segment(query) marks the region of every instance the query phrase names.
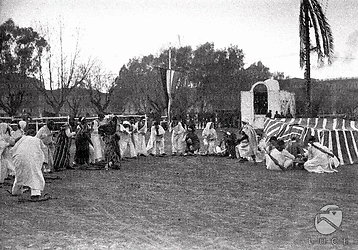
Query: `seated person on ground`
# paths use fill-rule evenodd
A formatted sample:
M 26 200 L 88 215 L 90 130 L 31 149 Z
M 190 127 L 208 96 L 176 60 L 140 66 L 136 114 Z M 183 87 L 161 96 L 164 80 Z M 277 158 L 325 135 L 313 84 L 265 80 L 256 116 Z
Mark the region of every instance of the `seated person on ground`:
M 200 142 L 198 137 L 196 133 L 195 132 L 195 125 L 190 125 L 188 128 L 188 132 L 185 137 L 186 146 L 185 155 L 193 155 L 197 153 L 198 153 L 200 146 Z
M 269 152 L 268 150 L 267 153 L 268 157 L 266 159 L 266 163 L 267 169 L 272 170 L 287 170 L 292 168 L 293 166 L 293 160 L 296 158 L 285 149 L 285 144 L 283 140 L 277 140 L 276 147 Z
M 216 148 L 215 146 L 217 138 L 217 133 L 214 127 L 214 126 L 213 122 L 208 122 L 202 133 L 204 148 L 204 155 L 215 155 L 216 153 Z
M 299 138 L 295 137 L 292 137 L 289 141 L 286 146 L 286 150 L 297 158 L 298 157 L 302 157 L 300 156 L 304 155 L 303 145 Z
M 236 153 L 236 157 L 240 159 L 240 162 L 251 160 L 256 163 L 256 156 L 258 148 L 257 137 L 256 131 L 254 129 L 249 123 L 248 121 L 242 121 L 242 130 L 240 134 L 242 136 L 238 138 L 237 145 L 235 148 Z
M 258 134 L 258 148 L 256 156 L 256 161 L 259 162 L 263 162 L 265 159 L 265 151 L 268 145 L 268 143 L 266 143 L 266 137 L 263 133 L 260 137 Z
M 236 158 L 236 155 L 235 148 L 237 144 L 236 134 L 228 131 L 224 133 L 224 137 L 223 141 L 225 145 L 226 151 L 225 156 L 227 156 L 230 158 Z
M 326 147 L 319 143 L 315 137 L 311 137 L 308 144 L 307 151 L 306 156 L 307 154 L 308 160 L 304 163 L 304 167 L 307 171 L 311 172 L 320 173 L 331 173 L 336 172 L 338 171 L 334 169 L 339 166 L 339 162 L 338 158 L 334 155 L 330 149 Z
M 276 136 L 272 136 L 272 138 L 271 136 L 266 146 L 266 148 L 265 148 L 267 152 L 270 152 L 277 147 L 277 143 L 278 139 Z
M 249 137 L 247 135 L 243 130 L 240 134 L 236 144 L 235 149 L 236 158 L 240 159 L 240 162 L 249 161 L 251 156 L 251 159 L 255 160 L 255 156 L 251 149 L 249 141 Z
M 221 156 L 223 157 L 228 156 L 227 146 L 224 140 L 224 137 L 220 142 L 218 146 L 217 145 L 215 151 L 217 156 Z

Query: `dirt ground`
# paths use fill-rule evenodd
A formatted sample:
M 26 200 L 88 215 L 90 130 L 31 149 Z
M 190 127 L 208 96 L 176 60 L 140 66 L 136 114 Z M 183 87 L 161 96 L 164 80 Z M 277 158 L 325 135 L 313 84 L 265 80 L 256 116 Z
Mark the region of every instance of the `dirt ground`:
M 358 200 L 357 165 L 342 166 L 336 174 L 315 174 L 302 171 L 278 172 L 266 170 L 264 164 L 240 163 L 236 160 L 213 156 L 161 157 L 148 156 L 123 162 L 121 170 L 69 170 L 52 174 L 62 179 L 47 179 L 45 190 L 53 199 L 42 202 L 18 202 L 18 197 L 13 197 L 5 191 L 11 188 L 9 180 L 0 190 L 0 249 L 135 249 L 152 250 L 170 249 L 177 250 L 190 249 L 358 249 L 357 237 L 358 233 Z M 315 229 L 314 220 L 321 207 L 328 204 L 339 205 L 343 214 L 343 220 L 339 230 L 330 235 L 322 235 Z

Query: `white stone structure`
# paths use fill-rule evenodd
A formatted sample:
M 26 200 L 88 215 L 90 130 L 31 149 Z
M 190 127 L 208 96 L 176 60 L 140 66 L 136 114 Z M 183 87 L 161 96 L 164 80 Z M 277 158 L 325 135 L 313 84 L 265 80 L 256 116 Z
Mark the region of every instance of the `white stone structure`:
M 280 90 L 279 82 L 277 80 L 269 79 L 268 80 L 255 83 L 252 87 L 250 91 L 241 91 L 241 119 L 249 122 L 256 128 L 263 129 L 264 121 L 266 115 L 269 110 L 273 111 L 272 112 L 272 117 L 274 116 L 276 111 L 280 114 L 282 113 L 285 115 L 291 113 L 293 117 L 295 114 L 295 94 L 287 91 Z

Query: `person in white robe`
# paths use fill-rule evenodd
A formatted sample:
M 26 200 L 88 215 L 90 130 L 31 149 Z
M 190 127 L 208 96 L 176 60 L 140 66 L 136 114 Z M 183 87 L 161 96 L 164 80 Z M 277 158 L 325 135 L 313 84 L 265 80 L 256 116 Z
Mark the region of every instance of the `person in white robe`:
M 104 115 L 100 114 L 98 115 L 98 119 L 95 119 L 92 123 L 91 142 L 92 140 L 93 146 L 93 152 L 89 153 L 92 155 L 90 157 L 93 163 L 96 163 L 102 160 L 103 158 L 103 146 L 104 144 L 100 135 L 98 132 L 98 129 L 101 124 L 101 120 L 102 122 L 104 118 Z
M 42 167 L 45 162 L 46 164 L 46 158 L 45 154 L 48 149 L 44 144 L 41 139 L 35 137 L 29 136 L 22 136 L 15 144 L 11 150 L 13 160 L 15 167 L 15 180 L 13 184 L 12 191 L 12 195 L 20 195 L 24 192 L 24 187 L 29 187 L 31 191 L 31 199 L 38 199 L 43 191 L 45 186 L 45 182 L 42 171 Z
M 261 162 L 265 161 L 266 157 L 265 149 L 267 148 L 268 144 L 267 142 L 266 144 L 266 136 L 263 134 L 264 135 L 258 136 L 257 141 L 258 139 L 258 149 L 256 157 L 256 162 Z
M 27 122 L 25 121 L 19 121 L 18 125 L 18 129 L 16 130 L 11 132 L 11 136 L 16 140 L 23 136 L 24 134 L 25 136 L 25 129 L 27 125 Z
M 132 133 L 131 132 L 132 137 L 132 141 L 134 145 L 135 149 L 135 150 L 137 153 L 137 155 L 139 155 L 138 148 L 137 149 L 138 139 L 138 123 L 137 119 L 133 118 L 130 121 Z
M 15 175 L 15 168 L 11 158 L 10 151 L 10 147 L 14 145 L 15 141 L 14 140 L 10 135 L 10 128 L 8 124 L 4 123 L 0 123 L 0 185 L 5 182 L 3 181 L 10 175 Z
M 120 136 L 119 145 L 122 158 L 126 157 L 124 156 L 130 156 L 128 157 L 133 158 L 137 157 L 137 152 L 136 152 L 132 138 L 132 126 L 129 121 L 124 121 L 123 124 L 120 124 L 120 128 L 119 133 L 120 131 Z
M 270 152 L 266 151 L 268 157 L 266 159 L 266 166 L 268 170 L 273 170 L 282 171 L 287 170 L 293 168 L 293 162 L 295 158 L 295 156 L 289 153 L 285 148 L 285 144 L 283 140 L 277 140 L 276 147 L 271 150 Z
M 217 134 L 216 130 L 215 130 L 213 122 L 208 122 L 205 127 L 202 133 L 204 148 L 204 155 L 214 155 L 216 152 L 216 146 Z
M 164 128 L 159 124 L 156 120 L 151 128 L 151 132 L 149 140 L 147 146 L 147 151 L 151 153 L 150 154 L 154 156 L 158 154 L 158 150 L 160 156 L 164 156 L 165 154 L 164 146 L 165 140 L 164 138 L 165 132 Z
M 335 168 L 339 166 L 339 161 L 335 155 L 334 155 L 330 149 L 317 142 L 315 137 L 311 137 L 308 144 L 307 148 L 307 152 L 304 154 L 306 155 L 308 159 L 304 164 L 304 169 L 305 169 L 310 172 L 319 173 L 331 173 L 338 172 Z
M 47 150 L 45 153 L 46 160 L 46 164 L 44 166 L 44 171 L 45 173 L 49 173 L 54 171 L 54 151 L 55 149 L 52 130 L 53 130 L 55 124 L 53 120 L 48 120 L 46 124 L 40 128 L 35 137 L 41 139 L 44 144 L 47 148 Z
M 174 117 L 172 124 L 171 123 L 169 127 L 172 134 L 171 133 L 172 151 L 172 155 L 182 155 L 184 154 L 184 150 L 185 134 L 186 131 L 183 126 L 182 123 L 175 118 Z
M 147 156 L 146 144 L 145 140 L 145 136 L 147 132 L 147 122 L 145 119 L 141 119 L 137 122 L 136 122 L 133 128 L 133 132 L 136 131 L 138 132 L 134 134 L 133 133 L 134 142 L 137 153 L 141 156 Z
M 251 160 L 255 162 L 256 162 L 256 156 L 258 149 L 257 135 L 255 130 L 254 129 L 248 122 L 249 121 L 242 121 L 241 137 L 240 137 L 238 141 L 238 145 L 236 147 L 236 153 L 237 157 L 241 162 L 243 161 L 247 161 Z

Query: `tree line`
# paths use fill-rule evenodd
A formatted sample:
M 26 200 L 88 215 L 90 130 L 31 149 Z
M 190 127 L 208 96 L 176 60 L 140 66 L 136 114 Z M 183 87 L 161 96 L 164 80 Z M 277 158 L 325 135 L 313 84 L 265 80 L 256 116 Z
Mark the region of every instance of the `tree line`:
M 58 115 L 65 104 L 75 111 L 81 104 L 81 98 L 74 98 L 71 94 L 77 87 L 86 89 L 90 101 L 97 113 L 106 113 L 109 109 L 120 113 L 129 108 L 138 113 L 146 113 L 150 112 L 163 113 L 166 108 L 165 95 L 160 74 L 160 68 L 167 68 L 169 55 L 169 49 L 163 50 L 157 55 L 149 55 L 138 58 L 133 58 L 119 70 L 118 75 L 110 73 L 104 69 L 100 62 L 89 57 L 84 59 L 80 49 L 81 45 L 78 36 L 74 41 L 74 45 L 71 51 L 64 47 L 65 42 L 64 29 L 60 22 L 56 35 L 54 31 L 47 28 L 41 28 L 41 32 L 36 31 L 31 27 L 24 28 L 17 26 L 13 20 L 9 19 L 0 25 L 1 46 L 0 50 L 2 89 L 7 90 L 2 93 L 0 100 L 0 107 L 11 116 L 16 114 L 23 101 L 25 93 L 23 89 L 16 87 L 13 78 L 21 79 L 42 94 L 47 105 L 51 107 L 54 114 Z M 244 52 L 235 45 L 222 49 L 216 49 L 213 43 L 207 42 L 194 49 L 190 46 L 171 48 L 172 59 L 171 64 L 173 69 L 180 74 L 180 83 L 176 85 L 173 109 L 176 114 L 183 114 L 194 108 L 200 112 L 220 106 L 223 99 L 234 102 L 238 93 L 252 82 L 266 79 L 274 75 L 260 62 L 255 63 L 244 69 Z M 27 81 L 27 77 L 33 77 L 36 81 Z M 277 73 L 276 77 L 282 77 L 284 73 Z
M 0 25 L 0 71 L 2 94 L 0 100 L 0 107 L 10 115 L 16 114 L 23 101 L 25 93 L 23 89 L 14 87 L 14 79 L 33 77 L 37 81 L 29 81 L 44 97 L 46 104 L 51 107 L 55 115 L 58 115 L 61 109 L 66 103 L 75 109 L 80 105 L 79 99 L 68 97 L 77 88 L 85 88 L 95 110 L 99 113 L 105 113 L 110 109 L 120 113 L 127 109 L 140 113 L 146 113 L 150 112 L 162 114 L 166 108 L 166 99 L 160 72 L 169 64 L 169 50 L 163 50 L 157 55 L 149 55 L 138 58 L 133 58 L 120 69 L 118 76 L 109 73 L 95 60 L 90 57 L 84 58 L 81 52 L 81 45 L 78 33 L 71 50 L 66 47 L 63 25 L 60 21 L 57 30 L 41 27 L 41 32 L 37 32 L 32 27 L 23 28 L 16 25 L 13 20 L 9 19 Z M 172 56 L 171 64 L 173 69 L 180 73 L 173 97 L 173 115 L 181 115 L 190 110 L 201 112 L 212 109 L 219 109 L 226 106 L 233 109 L 239 101 L 238 96 L 241 90 L 247 90 L 252 83 L 272 77 L 283 78 L 284 74 L 280 72 L 272 73 L 260 61 L 245 68 L 244 59 L 245 53 L 235 45 L 231 45 L 223 49 L 216 49 L 213 43 L 207 42 L 194 49 L 190 46 L 169 49 Z M 306 114 L 312 114 L 312 105 L 310 67 L 310 55 L 315 52 L 318 56 L 318 62 L 323 65 L 325 58 L 330 64 L 333 53 L 333 38 L 331 30 L 322 8 L 317 0 L 301 0 L 299 18 L 300 56 L 300 67 L 305 69 L 306 91 Z M 315 37 L 311 42 L 311 28 Z
M 175 48 L 170 48 L 171 52 L 171 68 L 180 75 L 175 86 L 172 111 L 174 116 L 181 116 L 191 110 L 198 113 L 221 109 L 225 107 L 232 109 L 238 108 L 240 91 L 248 89 L 252 83 L 270 78 L 270 77 L 283 78 L 284 73 L 271 73 L 268 67 L 264 66 L 260 61 L 245 68 L 243 50 L 234 45 L 221 49 L 216 49 L 213 43 L 207 42 L 194 49 L 190 46 Z M 138 112 L 143 113 L 153 112 L 163 114 L 167 107 L 165 95 L 162 85 L 162 80 L 160 76 L 161 69 L 168 69 L 169 60 L 169 48 L 160 52 L 159 55 L 151 55 L 130 59 L 128 63 L 121 68 L 114 91 L 113 105 L 119 110 L 126 103 L 131 103 Z

